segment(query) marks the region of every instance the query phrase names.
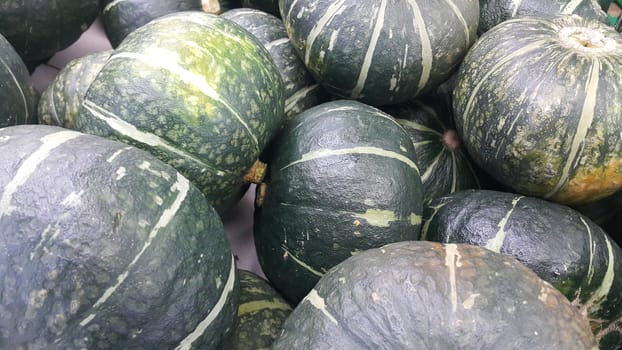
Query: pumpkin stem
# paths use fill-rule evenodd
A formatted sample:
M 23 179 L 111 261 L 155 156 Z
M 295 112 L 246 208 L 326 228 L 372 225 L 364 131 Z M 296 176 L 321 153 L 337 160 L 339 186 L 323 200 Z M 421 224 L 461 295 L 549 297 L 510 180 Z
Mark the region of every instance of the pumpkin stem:
M 202 0 L 201 2 L 202 6 L 202 10 L 207 13 L 219 15 L 222 11 L 219 0 Z
M 266 195 L 267 191 L 267 184 L 265 183 L 261 183 L 257 185 L 255 201 L 255 207 L 257 208 L 261 208 L 265 200 Z
M 256 184 L 260 184 L 263 180 L 266 174 L 267 170 L 267 164 L 258 160 L 256 160 L 247 173 L 243 178 L 244 183 L 247 184 L 253 183 Z
M 447 149 L 453 152 L 460 148 L 461 145 L 461 141 L 458 134 L 455 130 L 448 130 L 444 132 L 442 139 L 443 143 Z

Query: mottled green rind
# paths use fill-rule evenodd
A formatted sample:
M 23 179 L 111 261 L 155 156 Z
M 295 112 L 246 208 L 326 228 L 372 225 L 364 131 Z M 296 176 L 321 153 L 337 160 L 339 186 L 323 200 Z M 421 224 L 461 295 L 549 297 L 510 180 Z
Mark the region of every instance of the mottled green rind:
M 25 124 L 36 121 L 36 108 L 38 96 L 31 84 L 28 69 L 23 61 L 10 43 L 0 34 L 0 128 L 12 125 Z
M 378 1 L 342 0 L 337 1 L 315 0 L 307 1 L 281 0 L 279 4 L 282 17 L 293 46 L 314 78 L 329 92 L 341 97 L 356 99 L 375 106 L 404 102 L 436 87 L 448 78 L 457 68 L 469 48 L 476 39 L 476 31 L 479 19 L 478 2 L 470 0 L 455 0 L 446 2 L 432 1 Z
M 598 3 L 592 0 L 579 0 L 581 1 L 567 0 L 544 1 L 538 0 L 524 0 L 520 1 L 506 0 L 479 0 L 480 8 L 480 18 L 479 22 L 478 33 L 481 34 L 487 31 L 496 25 L 508 19 L 520 16 L 530 16 L 534 15 L 547 16 L 554 16 L 562 14 L 574 14 L 582 17 L 596 20 L 608 24 L 609 22 L 606 12 L 603 9 L 604 3 L 612 3 L 608 1 L 599 0 Z
M 622 250 L 600 227 L 578 212 L 566 206 L 535 198 L 504 192 L 481 190 L 466 190 L 442 197 L 430 203 L 424 212 L 425 224 L 420 238 L 445 243 L 465 243 L 481 246 L 515 258 L 535 272 L 540 277 L 550 283 L 589 316 L 594 331 L 597 335 L 613 321 L 622 318 Z
M 329 271 L 295 309 L 285 323 L 281 337 L 275 341 L 271 350 L 308 349 L 342 349 L 346 350 L 385 349 L 480 349 L 484 350 L 509 349 L 540 349 L 544 350 L 597 349 L 587 321 L 565 297 L 516 260 L 475 246 L 465 245 L 446 245 L 432 242 L 410 241 L 391 244 L 355 255 Z
M 80 112 L 85 95 L 89 87 L 105 64 L 112 53 L 111 49 L 93 53 L 73 59 L 66 65 L 61 70 L 43 92 L 40 100 L 38 104 L 38 118 L 40 124 L 53 125 L 73 129 Z
M 383 108 L 383 111 L 394 117 L 409 134 L 415 148 L 415 159 L 421 173 L 424 196 L 424 206 L 434 199 L 450 193 L 466 189 L 480 188 L 479 181 L 475 171 L 471 165 L 459 139 L 451 140 L 458 143 L 454 150 L 454 145 L 448 145 L 443 138 L 457 138 L 457 134 L 453 125 L 453 118 L 450 102 L 439 96 L 428 96 L 413 102 Z
M 249 271 L 239 270 L 240 282 L 240 306 L 238 309 L 238 318 L 237 323 L 228 339 L 225 349 L 230 350 L 259 350 L 268 349 L 272 342 L 277 338 L 280 333 L 282 324 L 293 309 L 272 286 L 264 279 Z
M 285 89 L 285 119 L 289 120 L 299 113 L 313 106 L 329 100 L 329 96 L 313 78 L 297 54 L 288 37 L 283 21 L 275 16 L 260 10 L 245 8 L 239 8 L 223 12 L 221 16 L 237 23 L 249 31 L 259 39 L 269 52 L 281 74 Z
M 69 46 L 79 39 L 80 35 L 93 23 L 99 13 L 99 0 L 5 0 L 0 3 L 0 34 L 6 37 L 22 58 L 26 62 L 43 60 L 49 58 L 57 52 Z
M 217 214 L 200 192 L 171 167 L 145 152 L 121 143 L 53 126 L 31 125 L 0 128 L 0 161 L 4 166 L 0 176 L 0 190 L 3 205 L 0 214 L 0 317 L 0 347 L 4 349 L 174 349 L 213 311 L 214 320 L 188 349 L 220 349 L 220 343 L 233 324 L 239 296 L 237 275 L 222 223 Z M 98 306 L 93 305 L 105 295 L 109 296 Z
M 147 150 L 175 168 L 191 180 L 206 196 L 219 212 L 224 212 L 243 184 L 243 177 L 281 125 L 284 107 L 283 82 L 268 52 L 250 33 L 231 21 L 207 13 L 188 11 L 159 17 L 131 33 L 113 53 L 90 86 L 85 96 L 75 128 L 84 132 L 120 140 Z M 122 128 L 112 126 L 112 122 L 125 124 Z M 137 131 L 144 135 L 136 137 Z
M 418 171 L 403 161 L 383 155 L 364 153 L 348 153 L 350 148 L 367 147 L 388 151 L 413 163 L 414 148 L 408 135 L 392 117 L 374 108 L 355 101 L 341 100 L 321 104 L 311 108 L 294 117 L 277 136 L 267 155 L 268 171 L 266 196 L 263 205 L 255 210 L 254 232 L 258 257 L 264 272 L 276 289 L 293 304 L 298 303 L 328 269 L 359 251 L 397 241 L 416 239 L 419 235 L 423 195 Z M 342 150 L 346 153 L 314 158 L 309 156 L 324 150 Z
M 102 21 L 106 35 L 112 46 L 116 48 L 125 37 L 131 32 L 156 18 L 175 12 L 182 11 L 201 10 L 202 0 L 125 0 L 121 1 L 107 0 L 103 0 Z
M 557 202 L 578 204 L 593 201 L 611 194 L 622 186 L 622 143 L 618 125 L 622 125 L 622 95 L 610 92 L 622 90 L 622 37 L 610 27 L 574 16 L 564 16 L 551 19 L 522 17 L 505 21 L 483 35 L 469 52 L 460 68 L 453 96 L 453 107 L 456 126 L 468 152 L 477 164 L 497 180 L 518 193 L 550 199 Z M 601 34 L 607 44 L 603 49 L 579 47 L 568 47 L 562 42 L 572 42 L 566 29 L 575 34 L 582 29 Z

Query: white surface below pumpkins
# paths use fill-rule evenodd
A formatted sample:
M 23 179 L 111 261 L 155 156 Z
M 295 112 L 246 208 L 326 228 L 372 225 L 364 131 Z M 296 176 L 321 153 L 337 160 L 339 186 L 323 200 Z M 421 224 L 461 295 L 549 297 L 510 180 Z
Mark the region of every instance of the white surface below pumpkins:
M 251 271 L 264 277 L 257 259 L 253 236 L 253 216 L 255 187 L 253 185 L 238 204 L 223 216 L 223 222 L 233 252 L 237 259 L 238 268 Z M 37 91 L 42 92 L 66 64 L 73 59 L 94 52 L 108 50 L 111 46 L 106 37 L 100 20 L 96 20 L 86 32 L 76 42 L 66 49 L 57 53 L 46 63 L 38 66 L 31 75 L 32 83 Z

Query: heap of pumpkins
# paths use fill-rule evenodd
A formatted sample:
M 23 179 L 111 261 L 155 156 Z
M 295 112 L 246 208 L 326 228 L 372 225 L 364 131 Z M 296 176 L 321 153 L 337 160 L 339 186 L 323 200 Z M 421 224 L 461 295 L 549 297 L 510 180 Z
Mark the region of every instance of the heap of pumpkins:
M 612 1 L 505 1 L 483 0 L 426 1 L 296 0 L 264 1 L 132 0 L 46 1 L 17 0 L 0 5 L 0 349 L 622 349 L 622 234 L 618 215 L 622 210 L 622 35 L 609 26 L 606 12 Z M 254 242 L 265 278 L 237 268 L 221 219 L 252 185 L 255 191 Z M 77 39 L 99 15 L 113 48 L 71 60 L 41 94 L 33 89 L 28 71 Z

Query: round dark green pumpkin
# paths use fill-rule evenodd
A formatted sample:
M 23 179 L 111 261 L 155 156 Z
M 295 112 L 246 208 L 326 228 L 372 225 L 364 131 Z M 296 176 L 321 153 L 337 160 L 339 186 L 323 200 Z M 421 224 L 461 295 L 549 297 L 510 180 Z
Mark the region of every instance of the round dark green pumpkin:
M 622 186 L 622 144 L 620 130 L 622 126 L 622 94 L 611 93 L 622 89 L 622 36 L 602 23 L 573 16 L 561 16 L 553 19 L 537 17 L 522 17 L 505 21 L 483 35 L 469 52 L 460 68 L 453 96 L 453 105 L 456 127 L 469 153 L 478 165 L 498 181 L 519 193 L 569 204 L 593 201 L 611 194 Z
M 0 1 L 0 32 L 14 47 L 25 62 L 39 61 L 47 59 L 59 51 L 66 48 L 79 39 L 82 33 L 86 31 L 95 20 L 99 12 L 99 0 L 57 0 L 53 1 L 45 0 L 12 0 L 8 1 Z
M 538 15 L 545 16 L 568 15 L 574 14 L 586 18 L 597 20 L 604 23 L 609 23 L 607 14 L 603 9 L 600 4 L 593 0 L 556 0 L 552 1 L 532 0 L 513 1 L 511 0 L 479 0 L 480 6 L 480 17 L 478 31 L 480 34 L 485 32 L 496 25 L 508 19 L 520 16 L 527 16 Z
M 0 128 L 6 126 L 30 123 L 36 121 L 37 94 L 31 84 L 29 73 L 25 64 L 11 44 L 0 34 Z
M 237 323 L 232 332 L 225 347 L 228 350 L 267 350 L 280 333 L 282 324 L 292 311 L 292 307 L 283 298 L 265 279 L 249 271 L 239 270 L 240 282 L 240 303 L 237 315 Z
M 398 105 L 385 107 L 383 111 L 394 117 L 397 121 L 409 134 L 415 148 L 415 159 L 420 171 L 424 194 L 424 206 L 434 199 L 447 194 L 462 190 L 480 187 L 476 172 L 471 165 L 464 150 L 460 139 L 453 125 L 453 116 L 449 100 L 441 96 L 426 96 L 415 101 Z
M 420 229 L 423 197 L 419 173 L 413 157 L 414 148 L 408 134 L 393 118 L 377 109 L 356 101 L 341 100 L 324 103 L 306 110 L 292 119 L 275 139 L 267 154 L 268 172 L 264 204 L 255 210 L 254 232 L 259 261 L 269 281 L 293 304 L 298 303 L 328 269 L 359 251 L 397 241 L 416 239 Z
M 221 16 L 239 24 L 258 38 L 269 52 L 281 74 L 285 89 L 285 119 L 288 120 L 297 114 L 311 107 L 328 100 L 327 94 L 309 73 L 304 64 L 297 55 L 289 39 L 282 20 L 270 14 L 260 10 L 245 8 L 238 8 L 223 12 Z
M 343 98 L 357 99 L 372 105 L 383 105 L 404 102 L 434 88 L 446 80 L 457 67 L 476 37 L 476 31 L 479 18 L 477 1 L 461 0 L 446 2 L 423 0 L 404 1 L 318 0 L 305 1 L 281 0 L 279 4 L 282 17 L 293 46 L 313 76 L 326 90 Z
M 536 198 L 505 192 L 482 190 L 467 190 L 448 195 L 432 201 L 424 212 L 425 223 L 422 230 L 421 239 L 449 243 L 465 243 L 481 246 L 498 253 L 514 257 L 559 290 L 588 316 L 595 334 L 599 339 L 606 335 L 606 328 L 617 319 L 622 322 L 622 249 L 601 228 L 588 218 L 566 206 Z
M 326 349 L 423 349 L 490 350 L 505 349 L 509 350 L 536 349 L 546 350 L 597 349 L 588 322 L 562 294 L 514 259 L 476 246 L 418 241 L 409 241 L 390 244 L 360 253 L 348 259 L 329 271 L 294 310 L 283 325 L 283 334 L 273 345 L 272 350 L 309 349 L 321 350 Z
M 243 178 L 275 133 L 281 126 L 284 108 L 283 81 L 268 52 L 254 36 L 233 22 L 217 16 L 197 11 L 185 11 L 159 17 L 129 34 L 122 43 L 107 60 L 86 91 L 74 127 L 80 131 L 123 141 L 147 150 L 174 167 L 198 186 L 220 213 L 237 199 L 239 188 L 243 186 Z
M 221 349 L 222 342 L 234 323 L 239 294 L 236 268 L 220 218 L 199 190 L 173 168 L 146 152 L 125 144 L 59 127 L 39 125 L 23 125 L 0 128 L 0 163 L 4 165 L 0 177 L 0 338 L 0 348 L 9 349 Z

